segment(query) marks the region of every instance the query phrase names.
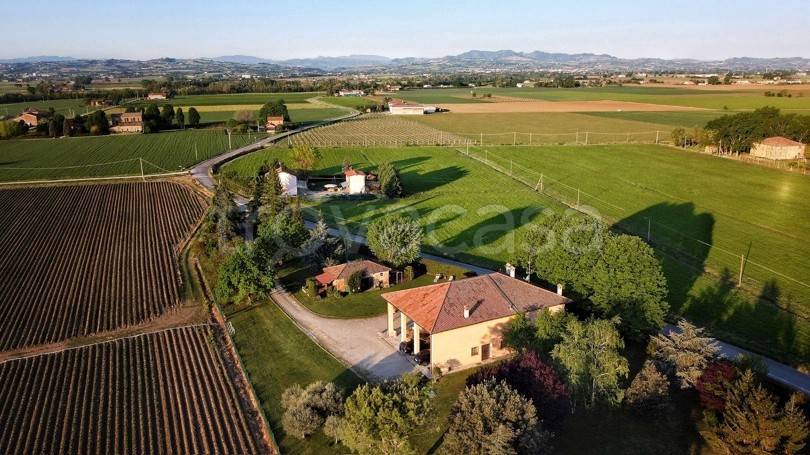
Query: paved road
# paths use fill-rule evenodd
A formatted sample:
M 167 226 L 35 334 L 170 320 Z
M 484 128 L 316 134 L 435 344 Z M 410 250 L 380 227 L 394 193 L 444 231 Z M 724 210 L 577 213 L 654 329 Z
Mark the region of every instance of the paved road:
M 353 319 L 335 319 L 318 316 L 305 307 L 293 296 L 284 289 L 278 288 L 271 295 L 273 299 L 309 336 L 364 377 L 377 381 L 395 378 L 414 370 L 415 366 L 379 335 L 387 328 L 386 315 L 371 318 Z
M 319 317 L 305 309 L 287 294 L 293 302 L 286 301 L 282 306 L 291 316 L 319 339 L 323 338 L 327 348 L 334 353 L 359 369 L 369 371 L 373 377 L 380 373 L 382 378 L 390 371 L 397 371 L 399 367 L 391 366 L 385 362 L 397 362 L 383 356 L 382 346 L 377 347 L 376 340 L 390 348 L 379 336 L 372 342 L 367 333 L 376 322 L 374 318 L 366 320 L 338 320 Z M 234 150 L 201 163 L 191 170 L 193 177 L 207 188 L 213 189 L 214 183 L 211 177 L 211 169 L 232 159 L 260 148 L 266 144 L 319 125 L 313 125 L 268 138 L 251 145 Z M 760 356 L 768 366 L 768 376 L 773 380 L 790 388 L 810 395 L 810 375 L 804 374 L 789 366 L 772 359 Z M 468 269 L 481 275 L 495 272 L 491 270 L 440 256 L 424 254 L 427 259 Z M 731 359 L 743 354 L 755 354 L 731 344 L 718 340 L 721 355 Z M 345 229 L 329 228 L 329 234 L 348 238 L 351 242 L 366 245 L 366 239 Z M 347 332 L 352 334 L 356 329 L 365 334 L 355 340 L 363 340 L 358 346 L 353 340 L 344 339 Z M 665 333 L 677 328 L 668 324 L 661 331 Z M 368 357 L 363 359 L 357 349 L 367 350 Z M 238 196 L 236 203 L 243 205 L 248 201 Z M 332 121 L 335 121 L 356 116 L 356 112 Z M 276 301 L 287 300 L 281 294 L 277 294 Z M 385 327 L 385 316 L 381 316 L 381 323 L 380 327 Z M 314 223 L 306 222 L 308 228 L 314 227 Z M 375 365 L 379 365 L 379 372 L 375 373 Z M 366 341 L 372 344 L 365 345 Z

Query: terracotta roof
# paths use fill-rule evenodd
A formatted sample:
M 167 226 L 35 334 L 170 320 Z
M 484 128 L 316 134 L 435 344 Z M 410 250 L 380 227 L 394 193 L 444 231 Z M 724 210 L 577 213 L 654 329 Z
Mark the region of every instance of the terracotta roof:
M 361 170 L 356 170 L 352 168 L 350 168 L 344 172 L 345 176 L 350 177 L 350 176 L 361 175 L 367 175 Z
M 761 144 L 773 146 L 802 146 L 805 144 L 780 136 L 770 137 L 765 139 L 761 141 Z
M 571 300 L 552 292 L 500 273 L 486 275 L 383 294 L 382 297 L 413 320 L 421 327 L 431 333 L 437 333 L 492 320 L 516 314 L 570 303 Z M 469 310 L 469 318 L 464 318 L 465 305 Z
M 390 268 L 369 260 L 360 260 L 324 268 L 322 273 L 314 277 L 320 284 L 328 284 L 337 279 L 347 279 L 353 273 L 361 270 L 368 274 L 390 271 Z

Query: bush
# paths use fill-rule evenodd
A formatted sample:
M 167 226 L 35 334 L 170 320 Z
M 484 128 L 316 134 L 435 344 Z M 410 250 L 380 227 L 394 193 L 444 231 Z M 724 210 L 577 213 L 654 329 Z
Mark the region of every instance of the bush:
M 402 215 L 394 215 L 381 218 L 370 225 L 367 232 L 368 246 L 377 258 L 398 268 L 417 260 L 421 254 L 421 245 L 423 234 L 423 230 L 416 220 Z
M 365 273 L 361 270 L 353 272 L 347 279 L 346 283 L 348 290 L 353 293 L 362 292 L 363 274 Z
M 475 454 L 544 453 L 550 449 L 548 442 L 550 434 L 542 430 L 538 421 L 536 408 L 528 398 L 522 396 L 504 382 L 487 381 L 483 383 L 466 387 L 453 406 L 450 413 L 448 430 L 445 436 L 443 448 L 450 454 Z
M 317 287 L 316 280 L 312 278 L 307 278 L 306 283 L 306 293 L 311 297 L 316 297 L 318 293 L 317 291 Z
M 700 402 L 703 408 L 712 411 L 723 411 L 725 407 L 725 400 L 731 386 L 737 376 L 737 371 L 733 364 L 725 360 L 718 360 L 709 364 L 694 386 L 699 394 Z
M 285 431 L 299 438 L 303 439 L 312 434 L 323 425 L 327 418 L 342 411 L 343 403 L 342 395 L 333 383 L 326 383 L 319 381 L 309 385 L 306 389 L 297 384 L 286 389 L 282 395 L 281 404 L 285 410 L 282 421 Z
M 641 412 L 659 412 L 664 410 L 668 406 L 670 401 L 669 388 L 670 383 L 666 376 L 660 372 L 653 362 L 647 360 L 642 369 L 636 376 L 626 392 L 625 401 L 626 405 L 635 410 Z
M 524 396 L 531 400 L 543 420 L 554 425 L 558 424 L 567 413 L 569 394 L 567 387 L 552 366 L 546 363 L 534 351 L 527 351 L 516 358 L 499 363 L 479 370 L 467 379 L 467 386 L 479 384 L 489 381 L 504 381 L 511 387 Z
M 414 278 L 414 270 L 413 266 L 409 265 L 405 267 L 404 272 L 404 281 L 412 281 Z

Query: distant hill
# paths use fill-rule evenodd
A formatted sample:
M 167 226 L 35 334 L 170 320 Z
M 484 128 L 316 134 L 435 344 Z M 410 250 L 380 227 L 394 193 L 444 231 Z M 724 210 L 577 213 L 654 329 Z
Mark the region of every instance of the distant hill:
M 10 59 L 0 59 L 0 63 L 7 64 L 33 63 L 50 62 L 60 62 L 77 60 L 72 57 L 52 56 L 32 56 L 30 57 L 26 57 Z
M 354 55 L 331 57 L 326 57 L 322 56 L 311 58 L 302 58 L 283 60 L 272 60 L 253 56 L 239 55 L 214 57 L 212 60 L 219 62 L 235 63 L 242 64 L 254 64 L 269 63 L 287 67 L 300 68 L 316 68 L 327 71 L 344 68 L 356 68 L 361 67 L 387 65 L 392 59 L 387 57 L 372 55 Z

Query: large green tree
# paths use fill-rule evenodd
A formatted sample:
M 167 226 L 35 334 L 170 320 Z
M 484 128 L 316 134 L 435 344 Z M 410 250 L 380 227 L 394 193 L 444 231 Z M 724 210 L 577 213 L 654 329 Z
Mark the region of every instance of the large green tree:
M 176 121 L 179 128 L 184 129 L 185 127 L 185 116 L 182 108 L 179 107 L 176 111 L 175 116 Z
M 329 416 L 341 414 L 343 406 L 343 396 L 334 383 L 327 383 L 319 381 L 302 388 L 298 383 L 286 389 L 282 395 L 281 404 L 285 410 L 282 421 L 285 431 L 301 439 L 308 437 L 321 427 Z
M 219 268 L 217 283 L 214 292 L 217 301 L 221 303 L 245 303 L 252 304 L 258 299 L 266 297 L 271 291 L 274 284 L 275 272 L 267 260 L 260 257 L 258 248 L 252 245 L 243 244 L 238 245 Z
M 380 190 L 382 194 L 389 198 L 394 198 L 402 196 L 403 190 L 399 172 L 393 164 L 389 161 L 383 161 L 378 167 L 378 177 L 380 185 Z
M 624 333 L 636 339 L 640 339 L 650 333 L 655 333 L 663 327 L 664 319 L 669 307 L 666 301 L 667 295 L 667 283 L 660 263 L 651 247 L 638 237 L 626 235 L 609 235 L 605 239 L 601 254 L 590 275 L 591 294 L 590 299 L 592 310 L 599 316 L 609 318 L 615 316 L 621 316 L 621 328 Z
M 716 357 L 719 347 L 717 343 L 713 338 L 705 336 L 703 329 L 699 328 L 685 320 L 681 319 L 677 325 L 677 329 L 652 337 L 648 349 L 651 356 L 658 364 L 662 370 L 675 377 L 682 389 L 694 387 L 708 365 Z
M 570 319 L 567 323 L 561 341 L 553 348 L 551 356 L 562 367 L 563 373 L 573 394 L 572 404 L 578 402 L 590 407 L 600 401 L 612 404 L 618 404 L 624 395 L 620 385 L 629 373 L 628 362 L 619 352 L 624 348 L 624 342 L 616 327 L 617 321 L 605 320 L 593 320 L 582 322 L 576 319 Z
M 189 120 L 188 118 L 188 123 L 190 127 L 196 128 L 200 123 L 200 115 L 196 108 L 192 107 L 190 107 L 188 112 Z
M 421 256 L 421 246 L 423 235 L 423 230 L 417 221 L 412 218 L 401 215 L 394 215 L 383 217 L 371 223 L 367 232 L 368 247 L 377 258 L 398 268 L 416 261 Z

